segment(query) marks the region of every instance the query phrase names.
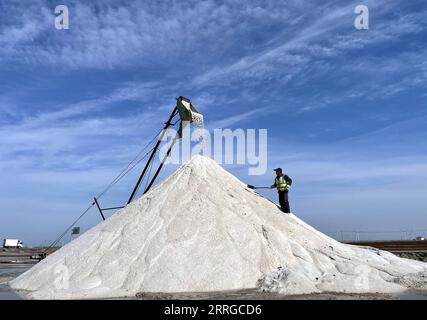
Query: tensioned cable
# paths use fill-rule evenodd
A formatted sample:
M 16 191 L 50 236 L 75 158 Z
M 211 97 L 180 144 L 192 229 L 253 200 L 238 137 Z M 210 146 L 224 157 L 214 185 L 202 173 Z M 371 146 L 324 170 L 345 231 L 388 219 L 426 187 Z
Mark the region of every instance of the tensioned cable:
M 136 161 L 147 147 L 155 141 L 164 129 L 161 129 L 153 138 L 137 155 L 112 181 L 97 197 L 99 199 L 110 189 L 116 184 L 131 171 L 153 151 L 154 147 L 149 150 L 142 158 Z M 63 234 L 62 234 L 44 251 L 45 253 L 51 248 L 57 244 L 68 232 L 92 207 L 94 204 L 93 202 L 89 207 L 85 209 L 81 215 L 65 230 Z M 172 124 L 173 127 L 179 120 Z M 151 165 L 150 167 L 150 173 L 151 171 Z
M 68 232 L 88 211 L 92 208 L 93 204 L 92 204 L 85 210 L 84 210 L 82 214 L 74 221 L 72 225 L 65 230 L 63 234 L 62 234 L 46 249 L 45 249 L 44 253 L 45 253 L 51 248 L 55 246 Z
M 45 252 L 57 244 L 80 219 L 91 209 L 94 204 L 93 202 L 88 208 L 86 208 L 80 216 L 64 231 L 64 233 L 59 236 L 45 251 Z M 123 175 L 120 179 L 115 182 L 116 183 L 122 178 L 129 172 L 139 163 L 147 157 L 151 152 L 154 148 L 153 148 L 147 152 L 138 162 L 134 164 L 134 166 L 127 171 L 125 175 Z M 102 195 L 106 192 L 103 192 L 98 198 L 102 197 Z M 114 184 L 110 186 L 112 187 Z
M 132 163 L 136 161 L 146 148 L 155 141 L 164 129 L 163 127 L 152 139 L 136 156 L 116 177 L 113 180 L 97 197 L 98 198 L 99 198 L 103 195 L 113 186 L 120 180 L 130 172 L 138 164 L 144 159 L 146 155 L 141 159 L 136 162 L 128 171 L 128 169 L 132 164 Z M 174 123 L 171 125 L 173 126 L 181 119 L 179 119 Z M 178 115 L 177 113 L 172 119 Z M 153 148 L 148 152 L 150 152 L 155 148 Z
M 143 159 L 140 159 L 130 168 L 123 174 L 123 176 L 127 175 L 130 171 L 132 171 L 134 167 L 140 163 Z M 155 161 L 152 161 L 149 165 L 149 174 L 150 174 L 152 169 L 153 163 Z M 171 124 L 171 126 L 176 126 L 174 125 L 180 121 L 180 119 L 179 118 L 178 120 Z M 140 188 L 141 184 L 138 187 L 136 192 L 138 192 Z M 157 136 L 161 134 L 160 133 L 165 129 L 162 129 L 158 134 Z M 149 154 L 152 150 L 153 152 L 154 147 L 149 151 Z M 156 151 L 161 152 L 163 152 L 159 149 Z M 154 139 L 150 142 L 150 143 L 154 141 Z M 147 186 L 148 182 L 148 180 L 146 184 Z M 175 114 L 174 118 L 176 116 Z M 143 179 L 145 178 L 144 176 Z
M 132 163 L 136 161 L 149 145 L 153 143 L 160 134 L 161 133 L 163 129 L 158 132 L 150 142 L 143 148 L 127 166 L 116 176 L 113 180 L 97 197 L 98 198 L 102 197 L 106 192 L 120 180 L 132 170 L 135 166 L 132 167 L 131 170 L 127 170 L 132 164 Z M 137 164 L 141 162 L 141 158 L 137 163 Z M 153 149 L 149 150 L 152 151 L 152 150 Z

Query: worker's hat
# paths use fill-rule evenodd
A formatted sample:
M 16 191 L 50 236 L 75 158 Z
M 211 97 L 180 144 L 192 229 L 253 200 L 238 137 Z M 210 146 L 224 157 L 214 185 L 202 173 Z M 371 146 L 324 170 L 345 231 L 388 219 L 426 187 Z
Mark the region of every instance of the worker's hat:
M 282 172 L 282 168 L 278 168 L 274 169 L 274 171 L 278 172 Z

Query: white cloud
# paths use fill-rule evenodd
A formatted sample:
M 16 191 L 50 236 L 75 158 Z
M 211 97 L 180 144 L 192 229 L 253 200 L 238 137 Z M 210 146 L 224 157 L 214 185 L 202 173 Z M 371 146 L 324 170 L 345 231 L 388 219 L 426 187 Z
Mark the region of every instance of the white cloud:
M 224 3 L 194 0 L 186 3 L 174 1 L 140 2 L 124 6 L 112 1 L 70 1 L 70 31 L 56 31 L 53 26 L 53 8 L 48 1 L 36 1 L 28 8 L 25 2 L 8 2 L 0 23 L 0 60 L 4 68 L 35 66 L 64 72 L 63 78 L 82 70 L 93 69 L 111 75 L 116 82 L 108 86 L 117 88 L 108 94 L 99 94 L 93 86 L 93 98 L 81 97 L 78 103 L 35 103 L 29 108 L 21 108 L 20 96 L 9 92 L 10 85 L 4 76 L 0 104 L 0 128 L 0 154 L 4 197 L 22 199 L 20 186 L 26 185 L 26 201 L 44 211 L 43 199 L 50 193 L 64 198 L 52 202 L 66 214 L 75 214 L 67 206 L 74 209 L 82 197 L 99 189 L 121 166 L 131 159 L 142 145 L 155 133 L 174 105 L 174 95 L 188 94 L 194 103 L 214 121 L 206 123 L 211 127 L 224 127 L 251 120 L 261 112 L 281 111 L 279 107 L 247 110 L 246 105 L 280 105 L 307 111 L 366 96 L 376 99 L 394 94 L 410 87 L 425 88 L 427 73 L 424 48 L 402 48 L 385 59 L 375 57 L 369 50 L 421 32 L 426 12 L 407 14 L 391 23 L 383 18 L 383 14 L 398 13 L 398 4 L 381 1 L 365 1 L 371 9 L 371 29 L 367 32 L 358 32 L 352 29 L 354 3 L 334 1 L 319 5 L 318 1 L 228 1 Z M 281 140 L 269 154 L 270 160 L 287 167 L 296 177 L 295 189 L 304 188 L 299 196 L 313 198 L 326 182 L 335 196 L 346 194 L 333 186 L 337 184 L 348 186 L 347 190 L 357 190 L 359 195 L 382 191 L 384 196 L 394 183 L 412 189 L 411 181 L 425 181 L 426 161 L 422 156 L 411 159 L 394 158 L 384 163 L 365 150 L 351 158 L 342 159 L 336 150 L 352 150 L 353 144 L 329 149 L 329 154 L 319 146 L 285 146 Z M 367 81 L 337 88 L 330 87 L 322 90 L 306 85 L 314 79 L 324 82 L 332 72 L 337 76 L 353 74 L 358 77 L 366 76 Z M 121 82 L 121 73 L 116 79 L 113 71 L 131 71 L 135 81 Z M 132 115 L 120 112 L 127 102 L 141 104 Z M 368 54 L 368 59 L 347 58 L 353 51 Z M 374 178 L 379 184 L 368 189 L 363 182 Z M 269 137 L 271 143 L 293 134 L 287 130 L 283 136 Z M 383 141 L 367 135 L 365 141 Z M 300 154 L 290 155 L 288 150 L 301 150 Z M 251 89 L 258 85 L 264 88 L 263 92 Z M 303 88 L 297 94 L 288 88 Z M 340 78 L 333 85 L 343 83 Z M 223 113 L 231 116 L 222 119 Z M 139 82 L 141 78 L 151 82 Z
M 265 49 L 242 57 L 231 63 L 217 66 L 196 77 L 192 83 L 199 86 L 210 85 L 229 85 L 233 83 L 241 84 L 243 79 L 246 83 L 267 80 L 278 80 L 283 87 L 291 80 L 302 85 L 306 85 L 306 81 L 314 75 L 318 67 L 317 63 L 322 60 L 339 57 L 349 51 L 379 45 L 389 41 L 395 41 L 409 34 L 415 34 L 423 31 L 422 22 L 425 17 L 425 12 L 407 14 L 392 21 L 385 19 L 377 18 L 374 26 L 369 31 L 361 32 L 350 28 L 350 23 L 354 18 L 353 14 L 354 4 L 344 6 L 324 9 L 324 14 L 319 14 L 318 18 L 311 21 L 305 25 L 295 29 L 293 34 L 286 31 Z M 396 4 L 387 4 L 387 9 L 381 8 L 381 3 L 377 1 L 372 1 L 367 3 L 372 11 L 378 10 L 383 14 L 393 12 Z M 301 80 L 301 74 L 305 75 L 305 79 Z
M 208 122 L 206 126 L 208 128 L 216 129 L 217 128 L 227 128 L 231 127 L 237 123 L 241 126 L 245 123 L 244 122 L 255 117 L 259 119 L 259 118 L 270 115 L 275 109 L 271 107 L 261 107 L 252 110 L 235 115 L 224 118 L 219 120 Z
M 88 2 L 78 1 L 70 3 L 70 30 L 59 30 L 53 29 L 53 9 L 44 1 L 38 2 L 41 8 L 9 5 L 16 16 L 23 11 L 22 21 L 1 29 L 0 43 L 4 44 L 0 50 L 0 59 L 4 61 L 15 61 L 56 65 L 60 67 L 110 68 L 123 66 L 127 67 L 149 65 L 153 63 L 172 64 L 171 58 L 184 58 L 189 54 L 204 59 L 206 50 L 214 51 L 218 53 L 225 52 L 236 36 L 243 35 L 257 25 L 266 25 L 288 18 L 289 12 L 287 7 L 275 1 L 265 2 L 260 7 L 256 2 L 244 4 L 244 11 L 240 1 L 220 4 L 212 0 L 183 2 L 159 1 L 154 7 L 149 3 L 129 3 L 125 6 L 118 6 L 113 2 Z M 275 10 L 271 10 L 274 5 Z

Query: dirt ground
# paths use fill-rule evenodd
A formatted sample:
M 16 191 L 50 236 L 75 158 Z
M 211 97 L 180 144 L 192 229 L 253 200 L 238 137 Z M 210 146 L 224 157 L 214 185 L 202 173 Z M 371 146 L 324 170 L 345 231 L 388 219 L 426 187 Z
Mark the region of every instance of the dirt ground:
M 398 256 L 404 258 L 411 259 L 424 262 L 427 262 L 427 252 L 409 252 L 411 253 L 405 252 L 401 252 L 403 253 L 394 253 Z
M 136 299 L 149 300 L 226 300 L 389 300 L 400 299 L 397 297 L 379 294 L 367 294 L 363 295 L 359 294 L 345 294 L 327 293 L 304 295 L 284 295 L 262 292 L 255 290 L 248 290 L 229 292 L 196 293 L 180 293 L 176 294 L 164 293 L 149 293 L 137 294 Z

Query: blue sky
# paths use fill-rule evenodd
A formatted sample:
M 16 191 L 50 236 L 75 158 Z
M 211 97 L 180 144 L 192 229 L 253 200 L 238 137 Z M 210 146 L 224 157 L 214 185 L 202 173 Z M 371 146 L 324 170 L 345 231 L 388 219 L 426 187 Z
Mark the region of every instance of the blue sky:
M 427 3 L 423 1 L 206 1 L 61 1 L 2 1 L 0 8 L 0 238 L 21 238 L 29 245 L 45 244 L 53 240 L 85 207 L 159 129 L 174 105 L 174 97 L 181 95 L 188 96 L 203 113 L 208 127 L 227 126 L 231 128 L 267 128 L 269 137 L 269 169 L 280 165 L 294 178 L 294 185 L 291 194 L 291 207 L 296 214 L 323 232 L 333 235 L 340 230 L 381 231 L 411 229 L 427 229 L 427 208 L 425 197 L 427 190 L 427 46 Z M 120 205 L 127 197 L 138 175 L 137 169 L 103 199 L 105 205 Z M 233 166 L 228 169 L 242 180 L 254 184 L 271 184 L 273 177 L 270 171 L 265 176 L 248 177 L 246 166 Z M 370 30 L 354 29 L 354 8 L 361 3 L 370 8 Z M 65 3 L 70 11 L 70 30 L 54 29 L 54 7 Z M 80 223 L 84 230 L 100 221 L 94 209 Z M 273 190 L 262 193 L 272 199 L 277 198 Z M 399 233 L 370 236 L 401 237 Z M 167 167 L 163 176 L 174 169 Z

